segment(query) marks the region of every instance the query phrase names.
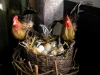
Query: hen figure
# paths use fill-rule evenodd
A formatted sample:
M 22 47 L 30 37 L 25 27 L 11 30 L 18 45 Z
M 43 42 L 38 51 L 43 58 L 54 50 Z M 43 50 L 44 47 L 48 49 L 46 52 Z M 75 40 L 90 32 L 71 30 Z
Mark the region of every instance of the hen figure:
M 18 20 L 18 16 L 14 16 L 13 19 L 12 32 L 15 38 L 20 40 L 24 39 L 26 31 L 22 23 Z
M 62 31 L 61 35 L 62 39 L 66 41 L 70 41 L 74 39 L 75 31 L 71 21 L 69 16 L 67 15 L 65 18 L 64 22 L 63 26 L 64 25 L 62 29 Z

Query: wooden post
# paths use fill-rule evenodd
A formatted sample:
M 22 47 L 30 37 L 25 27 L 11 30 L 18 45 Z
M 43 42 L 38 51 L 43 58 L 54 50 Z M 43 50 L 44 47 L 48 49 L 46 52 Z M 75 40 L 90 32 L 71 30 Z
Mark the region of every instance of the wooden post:
M 29 0 L 30 3 L 34 10 L 35 8 L 36 10 L 36 0 Z
M 37 11 L 39 11 L 39 13 L 43 19 L 45 25 L 48 25 L 53 24 L 51 23 L 55 20 L 61 20 L 63 17 L 63 13 L 64 5 L 63 7 L 64 3 L 63 5 L 63 0 L 37 0 Z

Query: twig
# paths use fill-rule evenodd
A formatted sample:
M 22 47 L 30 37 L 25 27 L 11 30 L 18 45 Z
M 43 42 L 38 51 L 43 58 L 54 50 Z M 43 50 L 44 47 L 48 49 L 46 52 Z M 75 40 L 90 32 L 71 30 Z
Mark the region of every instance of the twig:
M 64 45 L 65 43 L 69 49 L 70 48 L 68 44 L 69 43 L 64 41 Z
M 79 72 L 79 70 L 72 72 L 65 75 L 71 75 L 75 74 Z
M 35 65 L 35 71 L 36 75 L 40 75 L 38 73 L 38 67 L 39 66 Z
M 48 55 L 46 58 L 47 61 L 46 62 L 48 67 Z
M 28 63 L 28 64 L 32 72 L 33 72 L 32 66 L 29 60 Z
M 52 70 L 48 71 L 44 73 L 38 74 L 40 75 L 44 75 L 54 71 L 55 70 Z
M 21 75 L 23 75 L 23 73 L 21 71 Z
M 56 59 L 54 62 L 56 73 L 56 75 L 58 75 L 58 71 Z
M 75 10 L 79 4 L 80 3 L 76 4 L 70 13 L 71 14 L 74 12 L 72 11 L 76 11 Z
M 15 59 L 17 59 L 21 52 L 21 50 L 16 50 L 12 56 L 13 59 L 17 58 Z
M 76 48 L 73 56 L 73 61 L 74 61 L 78 48 L 77 50 Z
M 18 53 L 16 57 L 17 60 L 19 56 L 20 59 L 20 55 L 21 51 L 20 50 L 16 53 Z
M 16 72 L 16 68 L 13 62 L 14 61 L 11 62 Z
M 22 71 L 22 67 L 21 69 L 15 62 L 13 62 L 18 69 L 24 73 L 28 75 L 32 75 L 31 74 L 23 70 Z
M 60 75 L 62 75 L 61 72 Z
M 16 75 L 19 75 L 18 70 L 19 72 L 18 68 L 16 71 Z
M 27 71 L 27 70 L 24 65 L 24 63 L 21 57 L 20 60 L 21 61 L 16 61 L 20 66 L 20 67 L 26 71 Z

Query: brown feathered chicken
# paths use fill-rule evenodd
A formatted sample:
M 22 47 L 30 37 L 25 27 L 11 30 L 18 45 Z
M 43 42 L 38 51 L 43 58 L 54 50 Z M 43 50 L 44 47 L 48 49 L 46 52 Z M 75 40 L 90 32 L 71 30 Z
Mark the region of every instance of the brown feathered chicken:
M 17 49 L 19 46 L 20 41 L 25 39 L 29 32 L 33 27 L 33 22 L 31 20 L 27 22 L 23 21 L 23 22 L 18 20 L 18 16 L 16 14 L 13 18 L 12 32 L 13 36 L 17 39 L 18 39 L 18 45 Z M 15 47 L 15 49 L 16 49 L 16 48 Z
M 74 39 L 75 31 L 71 21 L 69 16 L 67 15 L 65 18 L 64 22 L 63 26 L 64 25 L 62 29 L 61 35 L 62 39 L 66 41 L 70 41 Z
M 18 20 L 18 16 L 14 16 L 13 19 L 12 32 L 13 36 L 17 39 L 22 40 L 25 36 L 26 31 L 22 23 Z

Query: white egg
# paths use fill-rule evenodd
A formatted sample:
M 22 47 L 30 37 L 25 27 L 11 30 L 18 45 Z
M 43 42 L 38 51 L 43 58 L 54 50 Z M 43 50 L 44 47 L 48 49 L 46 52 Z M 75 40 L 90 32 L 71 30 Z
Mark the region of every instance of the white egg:
M 48 52 L 52 51 L 51 50 L 51 44 L 50 43 L 46 43 L 44 46 L 44 50 Z
M 44 50 L 44 46 L 42 45 L 41 44 L 38 48 L 39 52 L 45 51 Z

